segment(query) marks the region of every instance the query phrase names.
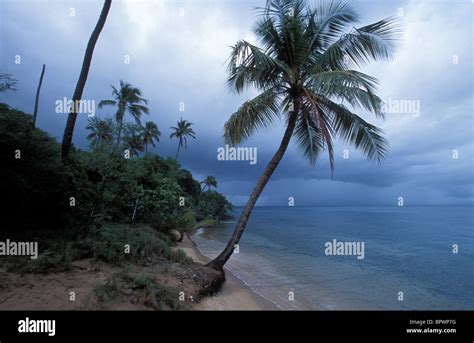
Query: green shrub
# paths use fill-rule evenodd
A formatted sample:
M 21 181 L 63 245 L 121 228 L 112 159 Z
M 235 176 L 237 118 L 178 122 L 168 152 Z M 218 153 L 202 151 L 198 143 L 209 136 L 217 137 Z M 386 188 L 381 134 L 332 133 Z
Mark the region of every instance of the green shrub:
M 169 258 L 171 261 L 183 264 L 192 264 L 193 262 L 193 260 L 187 256 L 184 252 L 184 251 L 178 249 L 176 250 L 172 250 Z
M 66 201 L 57 182 L 61 179 L 61 165 L 59 144 L 46 133 L 33 127 L 31 116 L 11 108 L 5 104 L 0 104 L 0 193 L 8 197 L 8 201 L 4 202 L 0 208 L 0 212 L 2 220 L 2 230 L 17 234 L 25 230 L 52 229 L 60 228 L 64 222 L 61 214 L 65 207 Z
M 229 218 L 228 213 L 231 209 L 231 205 L 223 195 L 215 191 L 206 191 L 201 193 L 198 203 L 196 207 L 196 219 L 199 221 L 208 218 L 212 218 L 220 220 Z
M 184 213 L 184 206 L 180 206 L 180 197 L 184 196 L 183 192 L 177 183 L 171 179 L 166 178 L 161 180 L 160 184 L 153 190 L 144 190 L 140 197 L 137 212 L 137 220 L 150 223 L 156 230 L 163 232 L 168 232 L 173 229 L 179 229 L 182 225 L 182 216 Z
M 83 242 L 90 247 L 92 256 L 98 260 L 116 264 L 128 260 L 141 260 L 154 257 L 170 258 L 171 252 L 168 242 L 160 238 L 158 234 L 150 227 L 146 225 L 132 226 L 125 224 L 107 223 L 102 227 L 91 231 L 89 237 Z M 126 253 L 128 246 L 130 251 Z

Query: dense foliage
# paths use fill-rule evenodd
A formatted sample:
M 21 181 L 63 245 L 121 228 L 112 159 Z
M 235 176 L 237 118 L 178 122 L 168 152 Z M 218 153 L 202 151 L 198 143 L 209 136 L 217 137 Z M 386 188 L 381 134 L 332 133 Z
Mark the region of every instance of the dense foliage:
M 11 108 L 5 104 L 0 104 L 0 151 L 2 163 L 1 192 L 9 198 L 2 210 L 7 231 L 14 235 L 20 235 L 28 231 L 45 231 L 58 230 L 76 235 L 85 236 L 108 222 L 118 222 L 132 224 L 148 224 L 157 231 L 166 233 L 173 229 L 182 230 L 200 220 L 211 218 L 216 219 L 225 218 L 230 205 L 222 195 L 214 191 L 202 192 L 199 181 L 194 180 L 190 172 L 181 168 L 178 162 L 171 158 L 166 159 L 156 155 L 146 154 L 142 157 L 126 159 L 123 155 L 98 145 L 90 151 L 73 151 L 65 162 L 61 161 L 59 144 L 46 133 L 32 126 L 31 116 Z

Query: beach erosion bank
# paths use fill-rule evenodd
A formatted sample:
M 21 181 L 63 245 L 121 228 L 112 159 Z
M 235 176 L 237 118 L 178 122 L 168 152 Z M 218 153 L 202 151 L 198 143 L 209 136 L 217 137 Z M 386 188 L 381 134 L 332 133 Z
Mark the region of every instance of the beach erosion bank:
M 226 281 L 219 292 L 213 296 L 204 298 L 194 306 L 194 310 L 280 310 L 277 306 L 253 291 L 252 289 L 226 269 Z M 195 262 L 201 264 L 206 264 L 210 259 L 202 254 L 197 247 L 196 243 L 189 237 L 185 235 L 182 241 L 178 243 L 177 248 L 183 251 Z

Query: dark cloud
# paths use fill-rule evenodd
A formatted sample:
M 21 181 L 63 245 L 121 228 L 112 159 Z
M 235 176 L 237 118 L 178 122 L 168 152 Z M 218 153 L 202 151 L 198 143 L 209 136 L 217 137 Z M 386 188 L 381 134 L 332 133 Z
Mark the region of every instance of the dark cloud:
M 382 99 L 412 99 L 420 102 L 420 117 L 400 113 L 387 115 L 385 122 L 361 115 L 385 130 L 390 146 L 389 154 L 382 167 L 371 163 L 353 149 L 340 142 L 335 146 L 336 168 L 331 179 L 327 156 L 323 155 L 315 166 L 310 166 L 293 143 L 259 201 L 259 205 L 285 205 L 291 195 L 298 205 L 320 205 L 395 204 L 398 196 L 405 196 L 407 204 L 470 204 L 474 203 L 473 166 L 473 91 L 472 58 L 471 3 L 458 2 L 392 1 L 384 2 L 358 1 L 353 3 L 365 19 L 361 24 L 395 14 L 402 8 L 404 37 L 394 61 L 367 66 L 362 70 L 379 78 Z M 110 97 L 110 86 L 123 79 L 141 88 L 145 97 L 150 100 L 151 115 L 144 119 L 156 121 L 163 135 L 156 151 L 161 155 L 174 157 L 177 142 L 169 140 L 170 128 L 181 117 L 194 123 L 197 137 L 180 156 L 180 163 L 199 177 L 214 175 L 219 181 L 219 189 L 238 205 L 244 203 L 260 174 L 279 144 L 283 131 L 282 123 L 277 123 L 272 130 L 260 133 L 242 145 L 258 148 L 258 163 L 217 161 L 217 149 L 223 145 L 222 128 L 227 118 L 248 98 L 256 95 L 249 90 L 238 96 L 227 89 L 225 64 L 230 46 L 240 39 L 255 40 L 251 30 L 256 13 L 254 9 L 265 1 L 208 1 L 171 2 L 139 1 L 114 2 L 106 25 L 97 45 L 83 98 L 99 101 Z M 20 81 L 18 92 L 2 96 L 1 100 L 27 112 L 32 112 L 35 89 L 42 63 L 47 63 L 41 98 L 38 125 L 60 139 L 66 120 L 66 115 L 55 113 L 55 101 L 72 95 L 87 41 L 101 8 L 101 3 L 79 1 L 45 2 L 5 0 L 1 6 L 1 70 L 12 74 Z M 79 115 L 74 141 L 78 147 L 87 148 L 85 128 L 88 117 Z M 97 111 L 100 116 L 113 115 L 113 108 Z M 350 159 L 342 159 L 343 149 L 350 149 Z M 20 65 L 14 64 L 14 57 L 19 54 L 23 58 Z M 185 112 L 179 112 L 179 102 L 185 103 Z M 459 159 L 452 159 L 453 150 L 458 150 Z M 125 55 L 130 56 L 130 64 L 124 64 Z M 184 8 L 184 17 L 179 17 L 179 8 Z M 75 17 L 69 16 L 71 7 L 75 9 Z

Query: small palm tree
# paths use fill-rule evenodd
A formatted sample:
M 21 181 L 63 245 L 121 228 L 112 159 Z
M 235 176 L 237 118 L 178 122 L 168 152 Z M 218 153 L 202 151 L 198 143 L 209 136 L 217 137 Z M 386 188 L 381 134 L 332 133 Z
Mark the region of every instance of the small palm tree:
M 181 118 L 178 122 L 176 127 L 170 127 L 175 131 L 170 135 L 170 139 L 175 137 L 179 140 L 178 147 L 175 159 L 178 159 L 179 152 L 181 147 L 187 148 L 187 138 L 190 137 L 194 139 L 195 139 L 195 133 L 192 128 L 193 123 L 188 122 L 188 121 Z
M 374 94 L 377 82 L 375 78 L 353 69 L 368 61 L 391 58 L 399 26 L 391 17 L 363 27 L 355 28 L 360 17 L 349 4 L 344 2 L 323 2 L 315 6 L 307 6 L 304 0 L 268 0 L 254 30 L 260 42 L 260 47 L 243 40 L 236 43 L 230 56 L 228 84 L 238 92 L 249 86 L 261 91 L 259 95 L 243 104 L 227 121 L 224 128 L 224 137 L 229 144 L 236 145 L 253 135 L 258 129 L 265 128 L 278 119 L 283 119 L 286 128 L 279 147 L 263 171 L 242 212 L 232 236 L 224 250 L 208 265 L 220 271 L 232 254 L 244 231 L 253 208 L 264 188 L 283 157 L 293 136 L 303 155 L 314 165 L 324 150 L 328 152 L 331 173 L 334 167 L 333 138 L 339 138 L 361 150 L 368 158 L 380 162 L 385 155 L 387 143 L 380 129 L 366 121 L 349 109 L 346 105 L 371 112 L 378 117 L 384 117 L 381 110 L 382 100 Z
M 203 186 L 202 190 L 203 192 L 206 188 L 209 190 L 211 190 L 211 187 L 217 188 L 217 183 L 216 179 L 212 176 L 207 176 L 206 179 L 200 182 Z
M 114 126 L 112 120 L 108 119 L 102 120 L 96 117 L 91 118 L 93 119 L 89 119 L 86 129 L 92 132 L 86 137 L 90 141 L 93 148 L 97 148 L 101 146 L 102 143 L 112 141 L 113 139 L 113 134 Z
M 145 126 L 143 128 L 142 134 L 144 143 L 145 145 L 145 153 L 147 153 L 147 150 L 148 144 L 152 144 L 153 147 L 155 147 L 155 141 L 157 144 L 160 140 L 161 132 L 160 132 L 156 123 L 149 121 L 150 122 L 145 122 Z
M 129 124 L 125 126 L 124 144 L 124 148 L 129 150 L 130 156 L 131 157 L 135 156 L 139 156 L 139 153 L 144 151 L 143 128 L 137 124 Z
M 120 80 L 120 88 L 118 89 L 112 85 L 112 93 L 113 99 L 100 101 L 97 107 L 101 108 L 104 106 L 117 106 L 117 110 L 115 115 L 115 119 L 117 126 L 117 146 L 119 146 L 124 122 L 124 118 L 127 112 L 129 113 L 138 125 L 141 125 L 141 116 L 143 113 L 148 114 L 149 110 L 147 106 L 147 100 L 141 97 L 141 90 L 134 87 L 130 84 Z

